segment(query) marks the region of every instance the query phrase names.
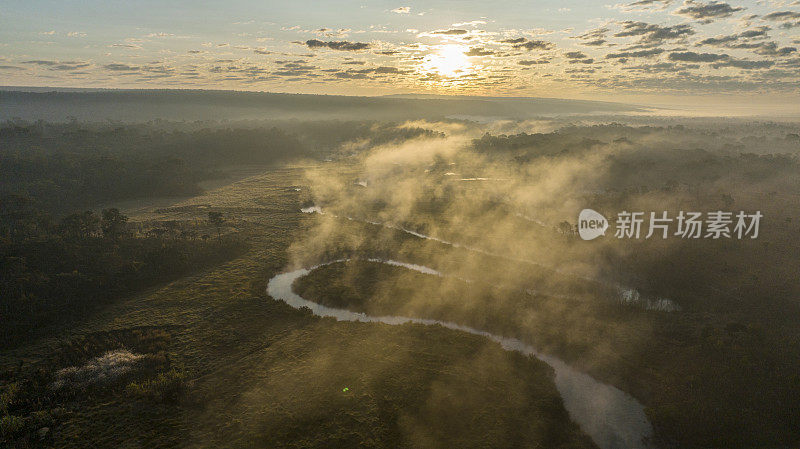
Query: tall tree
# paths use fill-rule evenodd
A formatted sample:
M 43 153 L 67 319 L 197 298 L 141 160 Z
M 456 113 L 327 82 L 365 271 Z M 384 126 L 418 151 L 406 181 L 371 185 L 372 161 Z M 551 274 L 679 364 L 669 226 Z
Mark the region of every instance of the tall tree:
M 117 208 L 111 208 L 102 210 L 102 218 L 101 227 L 104 237 L 108 238 L 115 241 L 124 233 L 126 224 L 129 218 L 121 213 Z
M 78 239 L 84 239 L 90 237 L 96 233 L 98 224 L 100 221 L 93 211 L 89 210 L 82 213 L 75 213 L 68 215 L 61 220 L 59 227 L 62 233 L 71 238 Z

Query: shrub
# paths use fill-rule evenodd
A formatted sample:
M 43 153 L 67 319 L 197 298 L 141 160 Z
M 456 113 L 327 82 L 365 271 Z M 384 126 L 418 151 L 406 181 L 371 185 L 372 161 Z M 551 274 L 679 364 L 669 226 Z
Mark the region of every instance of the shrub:
M 126 392 L 130 395 L 135 397 L 144 398 L 160 402 L 177 402 L 183 395 L 186 389 L 186 381 L 187 375 L 185 371 L 173 368 L 166 372 L 159 373 L 156 378 L 143 381 L 130 383 L 126 388 Z
M 25 419 L 21 417 L 12 415 L 4 415 L 0 420 L 0 435 L 5 439 L 10 439 L 21 432 L 25 427 Z

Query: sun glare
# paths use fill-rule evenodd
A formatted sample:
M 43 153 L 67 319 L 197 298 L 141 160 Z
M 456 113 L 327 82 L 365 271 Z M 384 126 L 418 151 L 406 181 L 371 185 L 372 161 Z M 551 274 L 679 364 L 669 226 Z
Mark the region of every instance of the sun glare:
M 448 44 L 439 48 L 436 52 L 425 57 L 423 65 L 426 71 L 431 71 L 443 76 L 450 77 L 455 77 L 470 71 L 472 65 L 468 56 L 464 53 L 469 50 L 463 45 Z

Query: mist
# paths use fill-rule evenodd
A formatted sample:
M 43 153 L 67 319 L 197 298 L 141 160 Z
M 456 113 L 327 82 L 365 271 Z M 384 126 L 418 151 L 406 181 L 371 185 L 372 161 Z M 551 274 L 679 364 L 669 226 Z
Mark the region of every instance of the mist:
M 102 426 L 161 425 L 146 441 L 192 446 L 415 447 L 749 447 L 791 445 L 797 438 L 798 367 L 800 350 L 797 220 L 800 189 L 800 124 L 788 119 L 681 116 L 638 106 L 535 99 L 299 97 L 267 94 L 136 92 L 1 93 L 9 118 L 0 125 L 0 241 L 2 252 L 2 343 L 5 438 L 32 446 L 96 437 L 98 444 L 129 442 L 139 433 L 99 432 Z M 588 208 L 609 222 L 604 234 L 584 240 L 578 215 Z M 697 239 L 681 235 L 676 224 L 679 213 L 700 212 L 705 227 Z M 727 236 L 710 237 L 708 213 L 731 212 Z M 629 212 L 643 212 L 639 237 L 624 234 L 620 217 Z M 658 227 L 649 237 L 650 212 L 672 218 L 665 238 Z M 761 215 L 758 229 L 735 230 L 739 213 Z
M 313 226 L 296 240 L 290 250 L 292 268 L 324 265 L 294 283 L 301 296 L 328 306 L 349 309 L 375 317 L 395 316 L 446 321 L 525 342 L 543 353 L 561 358 L 573 367 L 665 409 L 702 401 L 728 407 L 712 386 L 722 375 L 732 386 L 775 375 L 756 367 L 747 376 L 702 348 L 689 357 L 682 341 L 688 320 L 700 320 L 702 332 L 711 335 L 715 321 L 728 334 L 741 327 L 751 333 L 754 345 L 795 353 L 797 346 L 787 347 L 785 337 L 795 325 L 785 314 L 797 312 L 797 284 L 796 197 L 800 194 L 798 125 L 721 119 L 699 123 L 654 121 L 649 125 L 594 121 L 559 121 L 440 122 L 414 121 L 396 125 L 401 129 L 435 130 L 442 134 L 377 145 L 343 144 L 341 158 L 306 171 L 307 192 L 302 204 L 313 209 Z M 617 238 L 612 231 L 596 241 L 582 241 L 577 234 L 577 213 L 586 208 L 597 210 L 613 222 L 620 211 L 667 212 L 672 218 L 682 211 L 759 211 L 764 215 L 758 239 L 687 239 L 677 236 L 646 238 L 646 226 L 638 239 Z M 705 388 L 661 396 L 666 384 L 706 376 L 705 362 L 690 357 L 708 357 L 717 370 Z M 729 425 L 682 409 L 685 418 L 671 417 L 672 425 L 721 427 Z M 782 413 L 767 401 L 756 400 L 745 407 L 752 413 Z M 658 438 L 663 438 L 667 417 L 651 411 Z M 729 438 L 756 431 L 743 421 L 730 417 L 741 429 Z M 619 369 L 627 363 L 648 367 L 650 375 L 638 368 Z M 397 264 L 424 266 L 427 274 Z

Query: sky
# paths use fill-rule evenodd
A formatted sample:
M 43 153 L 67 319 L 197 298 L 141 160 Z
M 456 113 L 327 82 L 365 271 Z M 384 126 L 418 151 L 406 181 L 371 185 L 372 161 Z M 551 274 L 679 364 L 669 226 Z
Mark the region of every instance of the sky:
M 709 102 L 794 102 L 800 99 L 800 0 L 728 1 L 674 0 L 636 0 L 626 3 L 578 0 L 490 1 L 306 1 L 138 1 L 6 0 L 0 4 L 0 85 L 99 88 L 196 88 L 353 95 L 422 94 L 555 97 L 589 99 Z

